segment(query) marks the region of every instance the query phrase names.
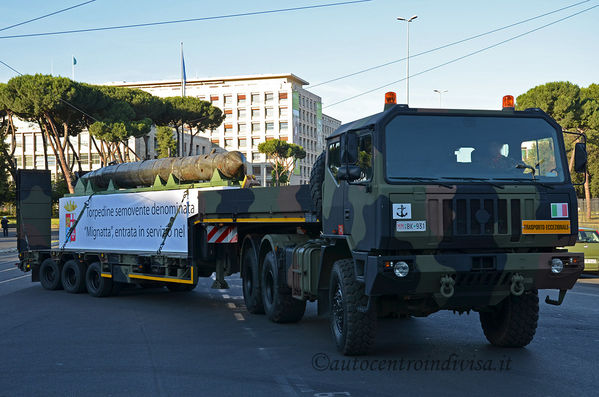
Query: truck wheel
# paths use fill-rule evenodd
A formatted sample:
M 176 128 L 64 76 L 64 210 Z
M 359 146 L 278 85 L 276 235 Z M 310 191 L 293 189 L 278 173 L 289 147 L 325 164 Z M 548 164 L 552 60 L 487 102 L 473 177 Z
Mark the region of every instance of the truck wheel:
M 539 309 L 538 290 L 533 290 L 520 296 L 515 296 L 511 295 L 491 311 L 479 313 L 481 325 L 485 335 L 489 342 L 495 346 L 508 347 L 523 347 L 529 344 L 532 340 L 536 332 Z
M 262 298 L 262 294 L 260 282 L 260 275 L 257 255 L 253 247 L 249 246 L 244 252 L 242 260 L 242 270 L 243 278 L 242 282 L 244 299 L 245 304 L 248 311 L 253 314 L 264 314 L 265 312 Z
M 364 286 L 355 279 L 354 270 L 354 263 L 352 259 L 343 259 L 335 262 L 332 270 L 329 291 L 330 313 L 330 325 L 338 350 L 345 355 L 359 355 L 369 353 L 374 346 L 376 330 L 376 310 L 372 306 L 368 312 L 359 311 L 357 307 L 366 307 L 369 298 L 364 294 Z
M 50 290 L 57 290 L 62 288 L 61 277 L 61 272 L 60 267 L 52 258 L 46 258 L 42 263 L 40 267 L 40 282 L 43 288 Z
M 282 291 L 279 282 L 279 274 L 274 254 L 271 250 L 266 256 L 263 263 L 262 282 L 262 296 L 265 312 L 270 320 L 276 323 L 291 323 L 300 321 L 304 314 L 306 305 L 305 301 L 293 298 L 290 292 Z
M 86 278 L 85 276 L 87 290 L 90 295 L 96 297 L 104 297 L 108 296 L 112 293 L 113 289 L 113 283 L 112 279 L 103 277 L 101 275 L 101 267 L 99 262 L 95 262 L 88 266 L 86 273 Z
M 195 284 L 191 284 L 171 283 L 167 283 L 166 286 L 169 291 L 174 292 L 189 292 L 195 289 L 196 285 Z
M 310 190 L 312 199 L 318 218 L 322 220 L 322 187 L 324 179 L 326 154 L 324 150 L 317 158 L 314 164 L 310 174 Z
M 85 277 L 86 271 L 85 264 L 81 262 L 74 260 L 69 260 L 64 263 L 61 274 L 63 286 L 65 290 L 70 293 L 80 293 L 84 292 L 86 287 L 85 282 Z

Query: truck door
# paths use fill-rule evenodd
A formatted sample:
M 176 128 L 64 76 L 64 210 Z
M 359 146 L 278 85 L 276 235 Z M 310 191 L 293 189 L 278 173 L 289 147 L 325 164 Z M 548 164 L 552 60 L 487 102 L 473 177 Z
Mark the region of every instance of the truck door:
M 372 199 L 371 188 L 370 184 L 372 180 L 373 169 L 372 132 L 371 130 L 356 131 L 358 148 L 356 161 L 354 165 L 359 167 L 360 172 L 357 178 L 343 181 L 344 190 L 343 229 L 344 234 L 353 236 L 355 241 L 366 239 L 371 234 L 368 229 L 373 230 L 369 227 L 375 218 L 374 208 L 371 204 Z
M 343 205 L 345 197 L 344 195 L 347 184 L 343 181 L 339 180 L 338 175 L 338 171 L 341 164 L 341 159 L 340 155 L 341 149 L 341 142 L 339 137 L 328 141 L 327 148 L 327 158 L 325 170 L 325 175 L 323 185 L 323 196 L 322 201 L 323 209 L 322 213 L 323 229 L 323 233 L 328 234 L 339 234 L 339 226 L 343 227 Z

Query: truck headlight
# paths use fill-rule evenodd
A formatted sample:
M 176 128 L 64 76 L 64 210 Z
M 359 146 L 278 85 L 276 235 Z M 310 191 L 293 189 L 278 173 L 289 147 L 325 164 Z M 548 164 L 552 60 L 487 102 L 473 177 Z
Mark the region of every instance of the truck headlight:
M 553 258 L 551 262 L 551 271 L 556 274 L 561 273 L 563 269 L 564 265 L 562 260 L 558 258 Z
M 406 262 L 402 261 L 399 261 L 395 263 L 394 268 L 394 274 L 398 277 L 402 278 L 408 275 L 409 271 L 409 266 Z

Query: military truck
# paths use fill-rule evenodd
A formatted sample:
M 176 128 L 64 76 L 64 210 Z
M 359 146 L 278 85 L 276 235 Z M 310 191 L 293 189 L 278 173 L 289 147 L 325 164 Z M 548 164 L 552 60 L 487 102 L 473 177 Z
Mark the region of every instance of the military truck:
M 69 293 L 86 291 L 95 296 L 108 296 L 122 283 L 165 285 L 174 290 L 191 290 L 199 278 L 216 274 L 213 288 L 228 288 L 225 276 L 240 272 L 246 309 L 278 323 L 301 321 L 308 301 L 318 301 L 318 314 L 329 316 L 332 334 L 338 350 L 346 355 L 366 354 L 374 349 L 377 317 L 386 316 L 426 316 L 440 310 L 479 313 L 482 328 L 488 341 L 496 346 L 523 347 L 532 341 L 538 324 L 538 289 L 559 289 L 558 299 L 546 297 L 545 302 L 558 306 L 583 270 L 583 255 L 556 248 L 575 244 L 578 227 L 576 197 L 569 171 L 562 128 L 541 109 L 513 110 L 513 98 L 506 97 L 502 111 L 421 109 L 395 104 L 390 94 L 383 112 L 341 126 L 326 141 L 326 148 L 314 164 L 309 185 L 274 187 L 247 187 L 247 176 L 242 183 L 223 181 L 221 172 L 215 169 L 211 182 L 185 184 L 171 172 L 166 182 L 158 175 L 152 187 L 122 186 L 116 175 L 100 186 L 92 177 L 78 181 L 76 194 L 61 200 L 60 206 L 73 211 L 61 228 L 60 249 L 22 249 L 20 267 L 49 289 L 65 288 Z M 143 218 L 153 205 L 133 202 L 137 199 L 162 203 L 161 217 L 151 217 L 133 224 L 129 231 L 121 227 L 119 216 L 128 222 Z M 583 136 L 572 157 L 574 170 L 583 172 L 587 163 Z M 172 198 L 148 197 L 149 193 L 164 194 Z M 82 233 L 86 239 L 81 245 L 76 241 Z M 85 208 L 77 215 L 73 207 Z

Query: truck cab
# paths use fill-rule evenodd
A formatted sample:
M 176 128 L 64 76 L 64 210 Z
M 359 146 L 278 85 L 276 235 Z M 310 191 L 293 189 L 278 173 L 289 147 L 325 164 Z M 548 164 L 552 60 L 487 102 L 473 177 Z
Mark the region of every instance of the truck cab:
M 371 306 L 408 315 L 425 316 L 438 310 L 479 311 L 485 333 L 492 343 L 500 345 L 526 345 L 532 338 L 522 337 L 515 343 L 508 342 L 505 337 L 491 336 L 499 315 L 507 322 L 504 308 L 514 299 L 538 314 L 537 289 L 560 289 L 559 301 L 547 298 L 548 303 L 560 304 L 566 291 L 574 285 L 583 267 L 583 255 L 566 252 L 556 247 L 574 245 L 578 229 L 576 196 L 569 171 L 562 129 L 552 118 L 538 108 L 515 112 L 513 105 L 497 111 L 417 109 L 402 105 L 392 105 L 381 113 L 343 125 L 327 139 L 322 195 L 322 218 L 323 236 L 347 248 L 353 262 L 353 277 L 362 284 L 367 303 L 362 311 L 371 310 Z M 575 150 L 575 171 L 583 171 L 587 165 L 584 144 L 577 144 Z

